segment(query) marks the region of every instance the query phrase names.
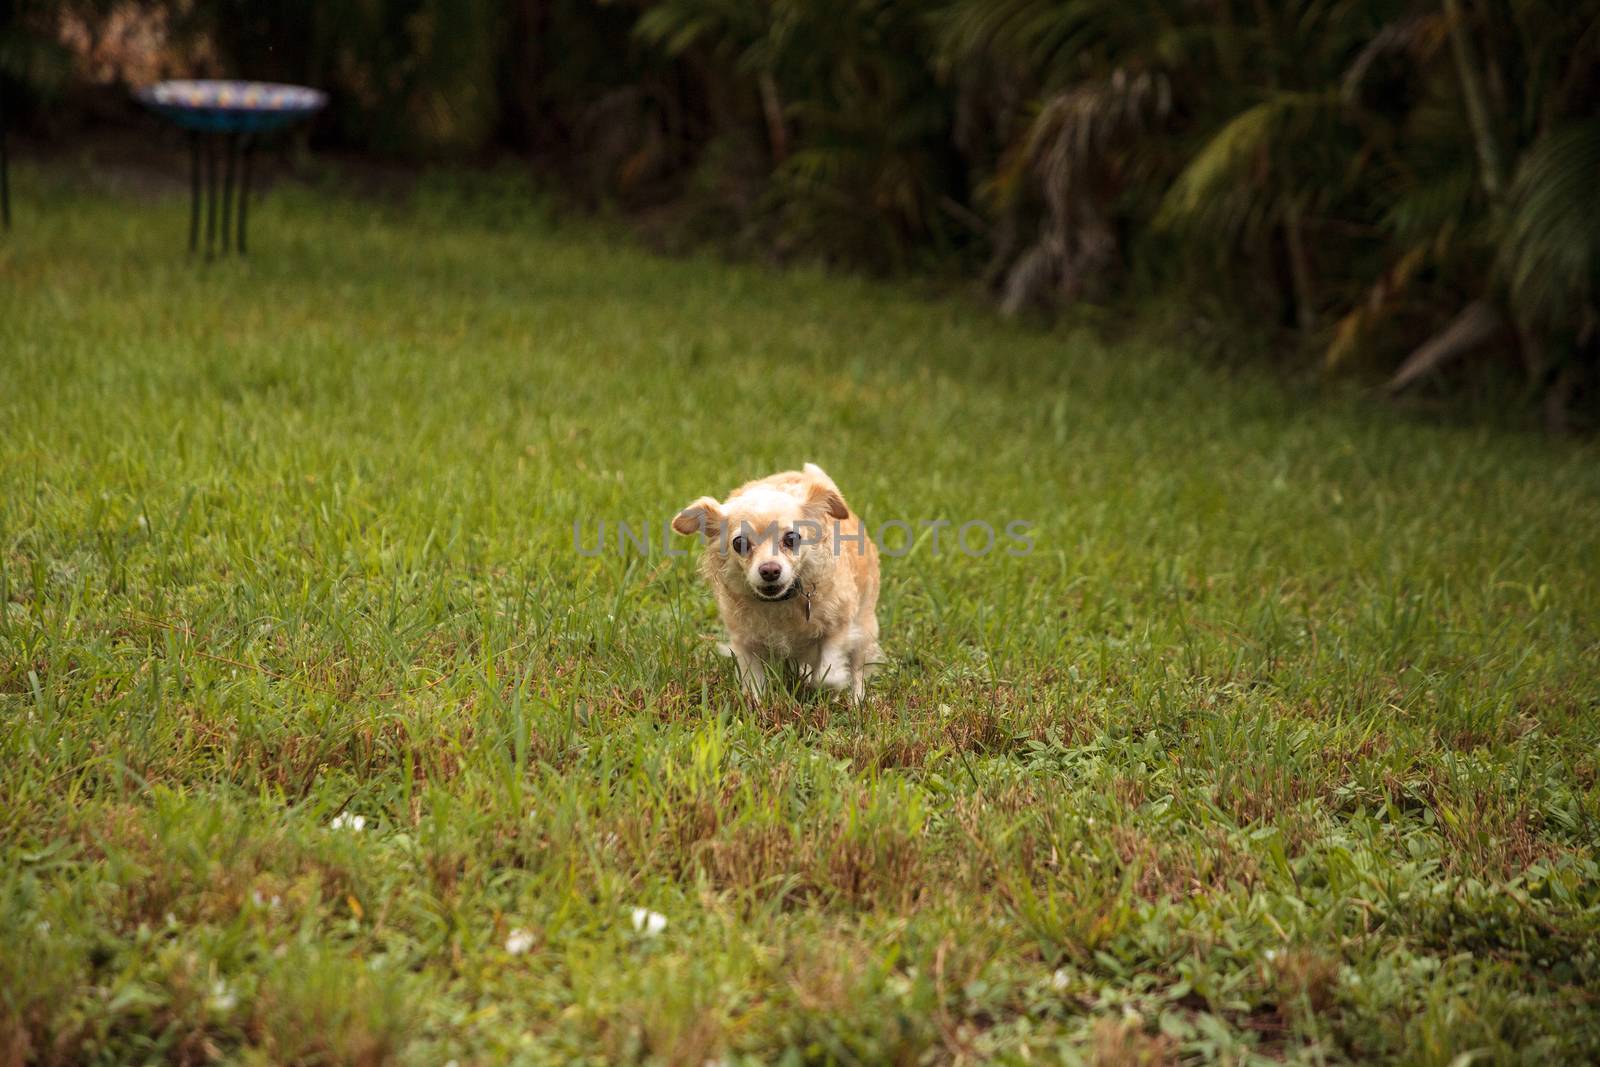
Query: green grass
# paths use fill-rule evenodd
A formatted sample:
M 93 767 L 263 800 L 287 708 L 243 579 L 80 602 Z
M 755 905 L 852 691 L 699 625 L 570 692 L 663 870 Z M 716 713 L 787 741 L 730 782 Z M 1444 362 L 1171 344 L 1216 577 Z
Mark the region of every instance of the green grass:
M 856 280 L 648 256 L 590 225 L 554 224 L 506 199 L 402 208 L 285 187 L 255 211 L 253 258 L 201 266 L 182 256 L 186 207 L 61 172 L 22 169 L 15 231 L 0 240 L 0 1063 L 876 1063 L 1252 1061 L 1556 1064 L 1600 1057 L 1600 612 L 1600 451 L 1509 432 L 1427 424 L 1366 400 L 1303 397 L 1129 331 L 1125 341 L 1007 326 L 973 305 Z M 885 561 L 881 618 L 889 666 L 860 710 L 809 696 L 743 707 L 692 559 L 576 554 L 573 521 L 662 521 L 694 497 L 809 460 L 823 464 L 866 518 L 1032 521 L 1036 550 L 1025 558 L 917 551 Z M 667 917 L 658 937 L 632 929 L 636 906 Z

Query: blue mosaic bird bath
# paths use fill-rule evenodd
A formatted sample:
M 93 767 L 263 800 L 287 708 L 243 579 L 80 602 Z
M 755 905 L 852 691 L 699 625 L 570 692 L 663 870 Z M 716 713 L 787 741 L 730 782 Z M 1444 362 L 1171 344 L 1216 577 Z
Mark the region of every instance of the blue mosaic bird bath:
M 254 133 L 280 129 L 315 113 L 327 104 L 327 95 L 321 91 L 301 86 L 262 82 L 223 80 L 176 80 L 162 82 L 136 91 L 137 98 L 156 113 L 185 129 L 205 133 Z
M 257 135 L 276 131 L 310 117 L 327 104 L 327 93 L 307 87 L 277 83 L 225 80 L 171 80 L 136 90 L 136 98 L 153 112 L 191 134 L 191 199 L 190 252 L 198 250 L 202 193 L 202 161 L 205 173 L 206 256 L 211 257 L 217 228 L 217 146 L 222 145 L 224 161 L 221 208 L 221 252 L 229 252 L 235 173 L 239 176 L 237 200 L 237 252 L 245 253 L 251 148 Z

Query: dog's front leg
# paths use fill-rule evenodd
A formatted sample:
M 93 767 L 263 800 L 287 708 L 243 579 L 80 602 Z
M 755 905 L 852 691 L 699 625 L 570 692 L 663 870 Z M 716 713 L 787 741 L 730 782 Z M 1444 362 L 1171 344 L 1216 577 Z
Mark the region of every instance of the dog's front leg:
M 744 692 L 751 700 L 758 700 L 764 696 L 767 682 L 765 661 L 757 651 L 749 647 L 734 645 L 732 649 L 741 685 Z
M 862 672 L 855 668 L 847 641 L 822 644 L 815 667 L 810 670 L 807 679 L 811 684 L 839 692 L 848 691 L 853 702 L 860 702 L 864 696 L 864 678 Z

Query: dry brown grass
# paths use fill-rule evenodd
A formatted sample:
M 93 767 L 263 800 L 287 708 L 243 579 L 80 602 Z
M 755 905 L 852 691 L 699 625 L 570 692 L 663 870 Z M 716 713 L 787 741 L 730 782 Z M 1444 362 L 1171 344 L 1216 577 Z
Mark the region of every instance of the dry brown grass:
M 1146 901 L 1176 900 L 1240 886 L 1249 887 L 1259 879 L 1259 869 L 1254 857 L 1236 848 L 1219 829 L 1207 829 L 1200 843 L 1181 841 L 1158 841 L 1132 826 L 1116 826 L 1110 831 L 1117 855 L 1126 870 L 1133 872 L 1133 892 Z
M 1274 1001 L 1281 1016 L 1288 1022 L 1305 1020 L 1327 1011 L 1333 1006 L 1337 990 L 1341 965 L 1338 959 L 1306 947 L 1297 947 L 1280 952 L 1268 963 L 1268 978 L 1273 991 Z
M 1090 1062 L 1097 1067 L 1162 1067 L 1177 1063 L 1176 1046 L 1170 1037 L 1163 1034 L 1149 1034 L 1139 1020 L 1106 1018 L 1098 1021 L 1091 1032 L 1090 1045 Z

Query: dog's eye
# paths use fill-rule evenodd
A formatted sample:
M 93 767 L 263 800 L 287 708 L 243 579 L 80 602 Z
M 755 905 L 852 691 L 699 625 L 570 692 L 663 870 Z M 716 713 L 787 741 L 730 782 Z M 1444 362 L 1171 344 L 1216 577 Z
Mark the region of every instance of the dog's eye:
M 782 537 L 782 548 L 792 551 L 798 547 L 799 541 L 799 536 L 796 531 L 791 530 L 784 533 Z
M 733 538 L 731 545 L 733 551 L 741 556 L 747 554 L 749 547 L 748 539 L 741 535 Z

